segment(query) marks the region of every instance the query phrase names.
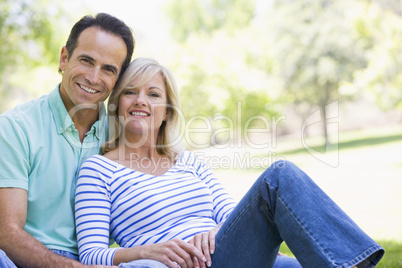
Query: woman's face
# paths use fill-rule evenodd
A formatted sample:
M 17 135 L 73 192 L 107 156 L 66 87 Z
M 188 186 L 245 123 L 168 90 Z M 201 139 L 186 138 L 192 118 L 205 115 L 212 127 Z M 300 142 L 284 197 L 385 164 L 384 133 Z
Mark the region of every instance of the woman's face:
M 166 120 L 166 116 L 167 94 L 164 80 L 161 74 L 157 73 L 147 83 L 140 87 L 129 89 L 125 89 L 120 97 L 118 113 L 120 121 L 123 124 L 127 139 L 132 135 L 138 135 L 151 134 L 155 135 L 154 139 L 156 142 L 157 135 L 162 122 Z

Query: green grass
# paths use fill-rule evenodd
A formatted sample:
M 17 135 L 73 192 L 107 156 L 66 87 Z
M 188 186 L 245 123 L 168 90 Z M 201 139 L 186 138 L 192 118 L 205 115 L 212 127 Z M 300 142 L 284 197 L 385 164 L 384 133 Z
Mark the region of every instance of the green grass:
M 338 143 L 338 150 L 354 149 L 368 146 L 372 146 L 389 143 L 402 141 L 402 137 L 401 133 L 393 133 L 389 134 L 389 133 L 370 134 L 362 133 L 362 136 L 353 137 L 351 134 L 348 138 L 348 134 L 346 134 L 346 139 L 341 137 Z M 323 145 L 324 141 L 321 137 L 311 138 L 311 144 L 310 148 L 318 152 L 324 153 L 326 149 L 325 145 Z M 303 147 L 299 147 L 279 152 L 282 155 L 286 155 L 301 154 L 306 153 L 306 149 Z M 329 150 L 334 149 L 330 147 Z
M 395 268 L 402 267 L 402 242 L 392 241 L 382 240 L 377 242 L 385 248 L 385 254 L 380 262 L 376 267 L 381 268 Z M 283 243 L 280 248 L 280 252 L 281 252 L 289 256 L 294 256 L 285 243 Z

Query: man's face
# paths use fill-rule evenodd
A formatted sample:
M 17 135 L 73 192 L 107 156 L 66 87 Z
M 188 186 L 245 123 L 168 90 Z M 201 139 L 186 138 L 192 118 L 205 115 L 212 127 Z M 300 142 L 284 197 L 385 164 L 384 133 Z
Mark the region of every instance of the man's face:
M 94 104 L 98 106 L 100 102 L 104 102 L 110 94 L 118 79 L 124 61 L 127 54 L 127 48 L 122 38 L 118 36 L 104 31 L 97 27 L 89 27 L 82 32 L 78 39 L 77 45 L 70 58 L 69 56 L 66 47 L 62 48 L 60 60 L 60 68 L 63 72 L 63 76 L 60 88 L 60 94 L 68 112 L 78 105 L 90 105 Z

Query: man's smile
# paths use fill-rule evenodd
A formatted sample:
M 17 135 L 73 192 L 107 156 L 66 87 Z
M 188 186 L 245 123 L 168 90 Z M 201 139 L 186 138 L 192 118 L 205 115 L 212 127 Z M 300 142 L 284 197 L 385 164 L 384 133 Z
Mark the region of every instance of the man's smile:
M 78 84 L 80 88 L 89 93 L 93 94 L 99 92 L 95 90 L 80 84 Z

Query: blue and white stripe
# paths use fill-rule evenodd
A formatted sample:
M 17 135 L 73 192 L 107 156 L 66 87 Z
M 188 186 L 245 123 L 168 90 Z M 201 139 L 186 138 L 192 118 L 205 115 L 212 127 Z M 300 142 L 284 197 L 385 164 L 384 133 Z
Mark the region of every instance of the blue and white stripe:
M 177 238 L 187 241 L 198 233 L 208 231 L 226 219 L 235 206 L 235 202 L 218 181 L 212 171 L 199 161 L 194 153 L 184 152 L 173 167 L 168 170 L 164 175 L 157 176 L 146 174 L 130 169 L 104 157 L 99 155 L 89 158 L 82 166 L 77 184 L 75 205 L 78 243 L 81 262 L 88 264 L 96 264 L 111 265 L 116 248 L 109 250 L 109 234 L 121 247 L 130 247 L 161 242 Z

